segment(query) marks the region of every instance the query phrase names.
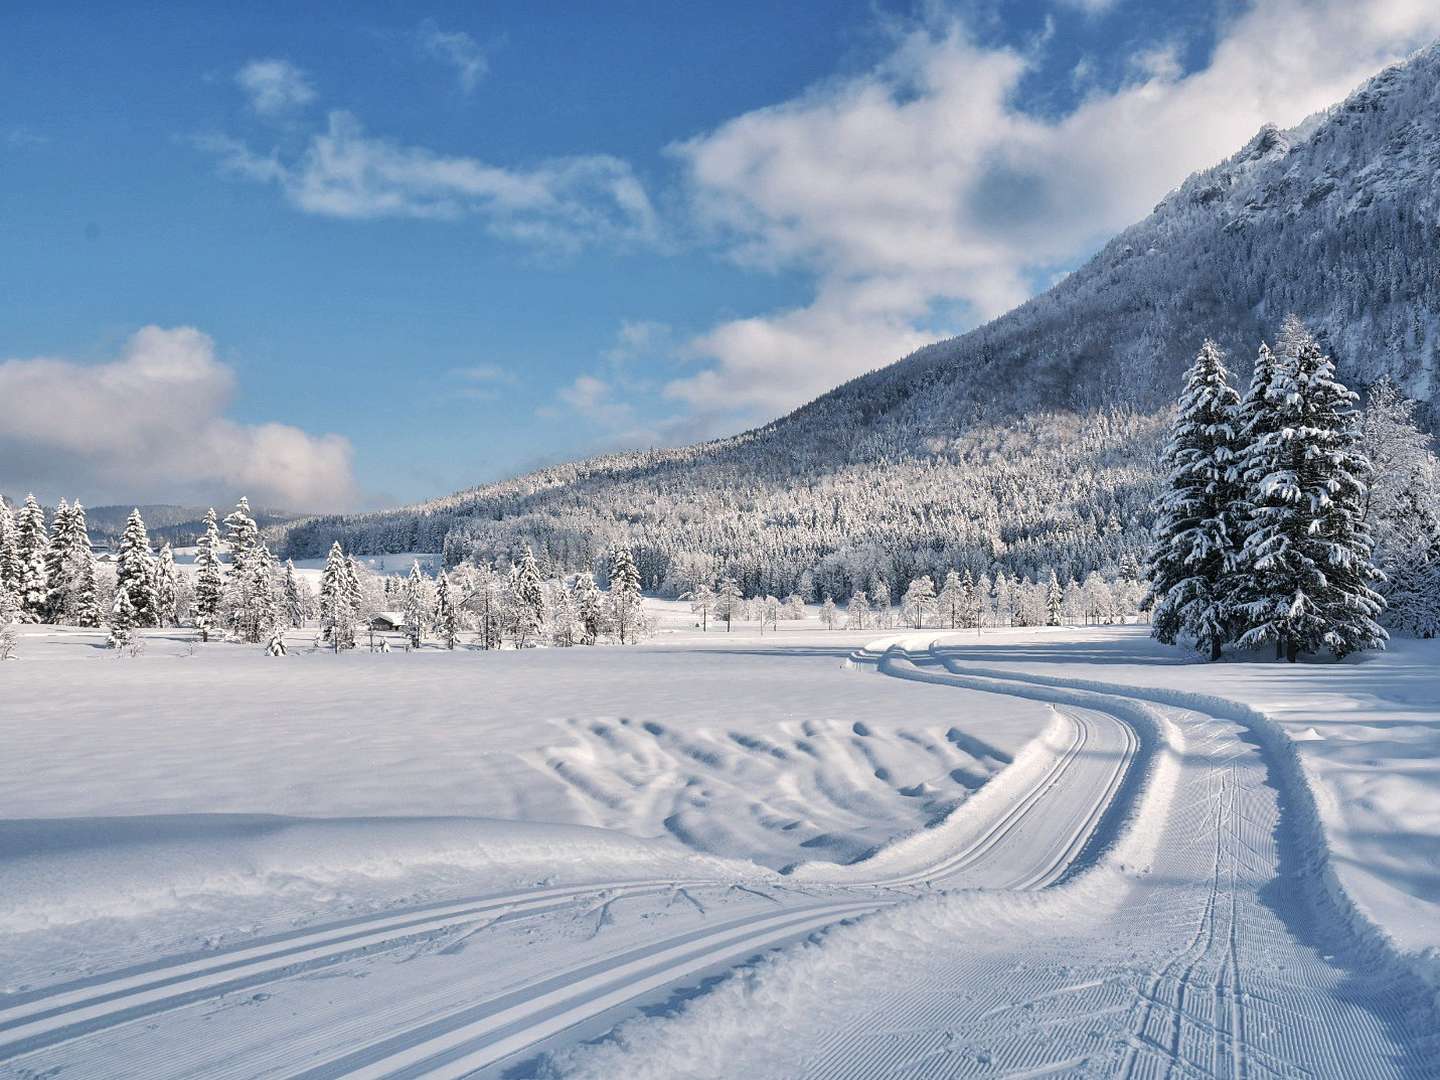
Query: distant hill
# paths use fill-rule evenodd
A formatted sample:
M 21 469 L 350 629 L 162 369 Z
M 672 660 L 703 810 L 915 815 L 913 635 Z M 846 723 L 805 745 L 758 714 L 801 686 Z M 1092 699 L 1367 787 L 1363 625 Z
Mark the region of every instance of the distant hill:
M 803 581 L 839 598 L 877 573 L 892 583 L 957 566 L 1035 574 L 1052 565 L 1064 575 L 1115 566 L 1143 550 L 1156 488 L 1154 459 L 1181 373 L 1206 335 L 1220 341 L 1243 379 L 1260 338 L 1272 336 L 1287 311 L 1301 314 L 1332 352 L 1345 379 L 1361 390 L 1387 373 L 1422 404 L 1422 415 L 1433 426 L 1440 394 L 1440 54 L 1439 44 L 1378 75 L 1340 104 L 1285 132 L 1268 125 L 1228 160 L 1193 177 L 1054 288 L 993 322 L 851 381 L 764 428 L 698 446 L 597 457 L 392 511 L 301 519 L 284 529 L 290 552 L 314 557 L 336 539 L 364 553 L 443 549 L 449 559 L 505 557 L 527 542 L 555 567 L 588 567 L 614 541 L 633 545 L 648 586 L 678 589 L 721 568 L 737 574 L 748 591 L 784 593 Z

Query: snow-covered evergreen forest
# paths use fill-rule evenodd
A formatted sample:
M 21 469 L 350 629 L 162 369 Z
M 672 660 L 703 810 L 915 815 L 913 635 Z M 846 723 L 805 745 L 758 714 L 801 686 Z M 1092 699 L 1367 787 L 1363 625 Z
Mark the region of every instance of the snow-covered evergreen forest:
M 1407 633 L 1431 638 L 1440 627 L 1440 499 L 1434 454 L 1413 421 L 1414 406 L 1383 381 L 1364 415 L 1356 409 L 1357 396 L 1337 379 L 1333 363 L 1298 318 L 1287 318 L 1274 351 L 1262 343 L 1245 396 L 1234 390 L 1219 347 L 1207 339 L 1188 374 L 1167 452 L 1167 489 L 1148 567 L 1152 587 L 1154 636 L 1170 644 L 1183 637 L 1216 660 L 1227 643 L 1249 649 L 1273 643 L 1278 658 L 1326 650 L 1337 656 L 1384 645 L 1388 635 L 1378 622 L 1388 605 L 1392 625 Z

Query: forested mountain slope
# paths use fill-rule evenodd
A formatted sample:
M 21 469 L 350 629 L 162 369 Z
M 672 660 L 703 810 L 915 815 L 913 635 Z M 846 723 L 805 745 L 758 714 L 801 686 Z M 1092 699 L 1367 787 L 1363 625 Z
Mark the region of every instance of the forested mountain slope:
M 444 549 L 450 559 L 504 557 L 526 542 L 557 569 L 584 567 L 616 540 L 633 545 L 648 587 L 679 587 L 721 569 L 735 574 L 748 591 L 786 593 L 809 571 L 817 591 L 843 597 L 875 573 L 892 582 L 958 565 L 1033 573 L 1052 565 L 1064 576 L 1112 566 L 1143 549 L 1155 488 L 1154 457 L 1182 371 L 1206 335 L 1220 341 L 1243 379 L 1256 346 L 1292 310 L 1306 320 L 1336 357 L 1342 377 L 1360 389 L 1387 373 L 1421 403 L 1428 424 L 1440 402 L 1440 55 L 1439 44 L 1378 75 L 1340 104 L 1286 132 L 1267 126 L 1233 157 L 1189 180 L 1057 286 L 991 323 L 848 383 L 766 427 L 696 447 L 596 457 L 394 511 L 303 520 L 287 530 L 290 553 L 316 556 L 336 538 L 362 552 Z

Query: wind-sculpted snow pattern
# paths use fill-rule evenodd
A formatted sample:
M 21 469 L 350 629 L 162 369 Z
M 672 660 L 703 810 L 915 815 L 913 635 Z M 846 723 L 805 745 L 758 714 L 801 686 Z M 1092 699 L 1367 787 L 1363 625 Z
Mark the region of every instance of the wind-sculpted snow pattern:
M 783 721 L 764 734 L 743 730 L 702 730 L 620 718 L 614 721 L 571 720 L 566 724 L 572 742 L 527 755 L 536 768 L 562 778 L 592 808 L 599 825 L 632 827 L 645 836 L 667 831 L 695 850 L 748 858 L 777 868 L 821 856 L 831 861 L 852 862 L 899 833 L 936 822 L 957 807 L 1011 759 L 1009 754 L 952 728 L 945 738 L 936 737 L 924 725 L 873 728 L 860 721 L 806 719 Z

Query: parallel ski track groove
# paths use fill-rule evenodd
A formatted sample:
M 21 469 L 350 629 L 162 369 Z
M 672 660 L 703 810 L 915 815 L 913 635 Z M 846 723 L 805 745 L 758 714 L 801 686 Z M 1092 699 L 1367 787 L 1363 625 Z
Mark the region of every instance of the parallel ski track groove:
M 461 1076 L 518 1052 L 555 1033 L 698 971 L 741 960 L 843 920 L 870 913 L 906 899 L 901 895 L 794 905 L 671 938 L 579 966 L 320 1063 L 310 1062 L 296 1077 L 410 1075 Z M 610 900 L 691 886 L 736 884 L 732 882 L 696 880 L 614 882 L 530 890 L 348 920 L 212 954 L 117 972 L 112 977 L 51 988 L 0 1010 L 0 1063 L 91 1035 L 99 1031 L 403 943 L 421 935 L 492 918 L 543 914 L 593 898 Z M 841 888 L 888 890 L 943 880 L 978 865 L 1028 819 L 1068 774 L 1096 736 L 1096 720 L 1085 710 L 1058 709 L 1072 723 L 1071 741 L 1030 788 L 963 849 L 923 871 L 850 884 Z M 1140 744 L 1130 724 L 1101 712 L 1123 732 L 1126 749 L 1053 858 L 1001 887 L 1016 889 L 1043 889 L 1064 875 L 1110 807 Z

